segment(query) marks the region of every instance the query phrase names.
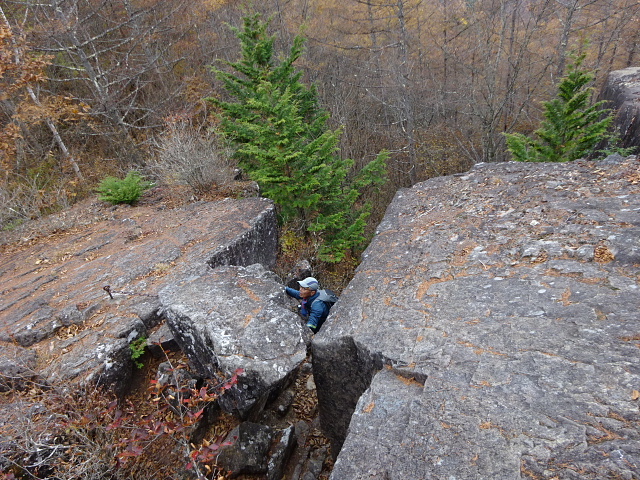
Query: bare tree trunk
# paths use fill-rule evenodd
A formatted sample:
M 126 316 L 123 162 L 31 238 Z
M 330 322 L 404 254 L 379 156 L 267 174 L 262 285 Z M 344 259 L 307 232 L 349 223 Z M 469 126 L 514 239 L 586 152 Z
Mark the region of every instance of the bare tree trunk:
M 75 159 L 62 139 L 54 123 L 50 118 L 46 118 L 45 123 L 51 132 L 56 143 L 60 149 L 64 157 L 72 167 L 76 176 L 81 181 L 85 180 Z M 41 107 L 42 106 L 37 96 L 31 87 L 26 87 L 30 97 L 35 104 Z
M 574 27 L 579 21 L 582 13 L 588 7 L 598 2 L 598 0 L 554 0 L 565 9 L 564 17 L 560 19 L 562 26 L 558 43 L 556 50 L 557 62 L 556 77 L 559 79 L 564 76 L 566 64 L 567 53 L 569 49 L 569 44 L 571 36 L 574 32 Z
M 631 40 L 631 47 L 629 48 L 629 52 L 626 63 L 626 66 L 629 67 L 633 66 L 636 61 L 635 58 L 637 54 L 639 48 L 640 40 L 640 30 L 636 30 L 635 34 Z
M 405 12 L 405 0 L 397 0 L 396 8 L 397 18 L 399 23 L 400 35 L 399 49 L 400 51 L 400 65 L 398 71 L 399 74 L 398 81 L 401 94 L 400 99 L 404 122 L 401 124 L 407 143 L 409 162 L 408 178 L 411 185 L 416 184 L 418 162 L 417 157 L 415 132 L 416 134 L 416 128 L 414 107 L 411 95 L 412 88 L 411 87 L 412 80 L 411 76 L 410 59 L 408 53 L 409 36 L 406 23 Z
M 49 0 L 35 5 L 32 13 L 42 32 L 39 50 L 56 55 L 55 69 L 57 76 L 55 80 L 69 91 L 76 92 L 76 99 L 92 106 L 91 115 L 96 122 L 116 132 L 133 145 L 137 143 L 137 132 L 162 128 L 164 119 L 169 113 L 180 92 L 185 86 L 171 70 L 179 60 L 186 61 L 187 53 L 182 50 L 170 50 L 175 43 L 184 40 L 185 35 L 194 27 L 188 18 L 180 18 L 188 4 L 187 0 L 153 0 L 139 4 L 125 0 Z M 149 137 L 145 132 L 142 137 Z

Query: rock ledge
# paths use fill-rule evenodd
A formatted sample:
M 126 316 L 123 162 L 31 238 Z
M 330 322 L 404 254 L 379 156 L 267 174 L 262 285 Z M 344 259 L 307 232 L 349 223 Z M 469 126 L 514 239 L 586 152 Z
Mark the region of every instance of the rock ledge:
M 331 479 L 462 479 L 567 478 L 640 478 L 640 417 L 637 391 L 640 384 L 639 316 L 640 306 L 640 195 L 639 160 L 616 158 L 594 163 L 580 161 L 567 164 L 480 164 L 466 174 L 433 179 L 397 194 L 353 279 L 311 346 L 322 426 L 338 456 Z

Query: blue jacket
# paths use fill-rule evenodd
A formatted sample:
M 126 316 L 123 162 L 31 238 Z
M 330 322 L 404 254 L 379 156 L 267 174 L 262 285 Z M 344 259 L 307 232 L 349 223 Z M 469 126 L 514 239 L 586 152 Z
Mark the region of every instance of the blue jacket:
M 330 308 L 324 301 L 315 301 L 320 295 L 320 291 L 318 291 L 311 297 L 305 300 L 301 298 L 299 291 L 285 286 L 285 290 L 288 295 L 301 301 L 300 315 L 307 321 L 307 325 L 315 332 L 319 330 L 329 314 Z

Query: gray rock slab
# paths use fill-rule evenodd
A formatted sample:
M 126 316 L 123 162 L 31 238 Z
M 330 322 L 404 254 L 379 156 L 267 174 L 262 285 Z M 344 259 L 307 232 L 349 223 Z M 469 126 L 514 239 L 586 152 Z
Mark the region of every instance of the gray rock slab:
M 163 288 L 159 296 L 167 317 L 167 321 L 175 339 L 200 374 L 215 379 L 220 373 L 227 378 L 238 369 L 244 370 L 237 386 L 226 393 L 220 400 L 221 408 L 245 418 L 262 407 L 271 396 L 277 395 L 305 359 L 310 336 L 300 319 L 287 305 L 283 286 L 277 276 L 259 264 L 246 267 L 225 266 L 216 268 L 202 275 L 185 277 Z
M 217 463 L 220 467 L 228 472 L 227 478 L 235 478 L 241 475 L 264 474 L 268 473 L 269 452 L 275 433 L 271 427 L 249 422 L 243 422 L 231 432 L 225 441 L 232 444 L 221 448 L 217 457 Z
M 171 351 L 179 351 L 180 347 L 175 340 L 169 326 L 164 322 L 151 332 L 150 333 L 147 339 L 147 347 L 152 354 L 157 358 L 165 358 L 166 352 Z
M 610 72 L 604 85 L 599 99 L 608 101 L 607 108 L 611 108 L 615 113 L 614 124 L 618 129 L 621 140 L 621 144 L 625 147 L 640 146 L 640 67 L 629 67 L 624 69 Z
M 272 447 L 268 463 L 268 469 L 267 480 L 280 480 L 284 478 L 284 470 L 287 463 L 296 444 L 296 438 L 295 427 L 292 425 L 287 428 L 278 432 L 280 433 L 278 442 Z
M 175 209 L 156 208 L 151 205 L 135 207 L 99 207 L 103 212 L 95 223 L 67 228 L 42 238 L 26 239 L 24 243 L 3 245 L 0 266 L 0 341 L 30 349 L 37 354 L 36 370 L 49 382 L 84 382 L 113 383 L 115 390 L 125 388 L 131 372 L 129 343 L 136 338 L 144 336 L 162 320 L 157 292 L 174 278 L 211 270 L 211 266 L 233 263 L 244 265 L 260 262 L 271 266 L 274 262 L 277 249 L 277 223 L 273 204 L 265 199 L 252 198 L 240 200 L 228 199 L 216 202 L 199 202 Z M 109 285 L 110 294 L 103 289 Z
M 640 383 L 640 314 L 639 264 L 640 234 L 636 221 L 629 222 L 629 211 L 640 215 L 639 160 L 621 158 L 616 161 L 561 164 L 479 164 L 466 174 L 429 180 L 397 194 L 353 278 L 312 343 L 313 365 L 322 427 L 338 457 L 331 479 L 401 479 L 628 478 L 640 477 L 640 412 L 636 391 Z

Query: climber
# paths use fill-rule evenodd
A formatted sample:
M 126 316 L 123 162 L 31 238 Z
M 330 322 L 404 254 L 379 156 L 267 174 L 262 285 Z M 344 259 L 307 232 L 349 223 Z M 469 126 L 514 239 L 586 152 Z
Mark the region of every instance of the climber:
M 300 286 L 300 290 L 296 290 L 289 287 L 285 287 L 286 294 L 301 301 L 299 308 L 299 313 L 306 322 L 306 326 L 310 328 L 315 333 L 317 333 L 326 319 L 332 306 L 338 299 L 337 295 L 330 290 L 320 290 L 318 281 L 312 276 L 298 282 Z

